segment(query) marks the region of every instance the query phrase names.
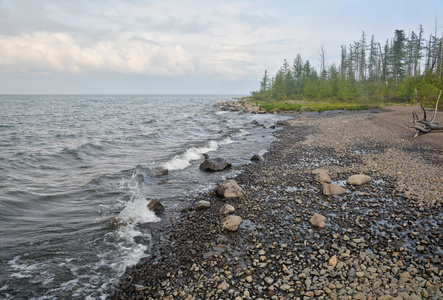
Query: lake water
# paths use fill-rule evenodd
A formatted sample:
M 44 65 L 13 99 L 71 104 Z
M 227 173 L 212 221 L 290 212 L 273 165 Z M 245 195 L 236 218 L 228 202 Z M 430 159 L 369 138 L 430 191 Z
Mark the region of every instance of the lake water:
M 165 206 L 169 217 L 186 206 L 194 194 L 210 192 L 220 180 L 235 175 L 241 165 L 250 163 L 249 158 L 254 154 L 263 154 L 273 139 L 271 126 L 283 116 L 223 111 L 217 103 L 232 100 L 233 96 L 151 95 L 0 95 L 0 299 L 89 299 L 106 298 L 106 292 L 124 271 L 126 266 L 134 264 L 141 258 L 147 255 L 151 230 L 147 224 L 156 222 L 161 225 L 162 220 L 146 207 L 150 198 L 158 198 Z M 223 157 L 235 166 L 229 171 L 208 174 L 197 169 L 205 153 L 213 157 Z M 155 177 L 157 170 L 168 169 L 170 174 Z M 265 126 L 256 126 L 254 119 Z

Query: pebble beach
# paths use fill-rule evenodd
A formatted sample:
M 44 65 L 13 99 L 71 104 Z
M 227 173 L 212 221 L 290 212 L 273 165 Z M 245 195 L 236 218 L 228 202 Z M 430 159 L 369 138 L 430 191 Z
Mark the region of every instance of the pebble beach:
M 263 159 L 241 167 L 242 172 L 233 179 L 245 193 L 239 197 L 222 198 L 214 192 L 195 196 L 178 216 L 171 216 L 164 226 L 154 228 L 151 240 L 149 256 L 127 270 L 113 290 L 108 294 L 111 299 L 368 299 L 443 299 L 443 132 L 434 132 L 414 138 L 415 130 L 406 126 L 414 110 L 420 113 L 420 107 L 389 107 L 384 109 L 350 112 L 318 113 L 306 115 L 294 113 L 291 120 L 277 124 L 276 139 Z M 346 191 L 338 195 L 325 195 L 316 175 L 320 169 L 328 174 L 332 184 L 341 186 Z M 241 222 L 237 230 L 227 230 L 222 224 L 227 217 L 219 211 L 227 204 L 235 209 L 229 214 L 241 217 Z M 370 181 L 361 185 L 347 184 L 348 178 L 356 173 L 370 176 Z M 323 226 L 313 226 L 312 219 L 315 214 L 322 216 Z M 443 114 L 439 113 L 437 120 L 443 123 Z M 203 202 L 210 204 L 202 208 L 199 204 Z

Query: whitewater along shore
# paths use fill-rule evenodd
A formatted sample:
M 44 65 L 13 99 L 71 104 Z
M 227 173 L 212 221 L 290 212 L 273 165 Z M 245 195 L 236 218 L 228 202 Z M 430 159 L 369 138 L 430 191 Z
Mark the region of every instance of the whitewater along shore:
M 171 217 L 166 226 L 153 231 L 150 256 L 128 269 L 117 286 L 110 294 L 110 299 L 398 299 L 443 299 L 443 132 L 436 132 L 414 138 L 415 131 L 404 126 L 411 118 L 412 107 L 393 107 L 388 109 L 357 112 L 325 113 L 304 116 L 294 113 L 294 119 L 284 123 L 282 129 L 275 132 L 277 139 L 261 161 L 244 166 L 241 174 L 234 179 L 246 194 L 235 198 L 221 198 L 214 193 L 198 196 L 190 201 L 179 217 Z M 221 225 L 226 216 L 219 212 L 226 203 L 236 210 L 230 214 L 243 218 L 237 231 L 229 231 Z M 346 190 L 343 194 L 326 196 L 322 191 L 322 184 L 317 173 L 327 173 L 332 181 Z M 347 184 L 348 177 L 355 174 L 364 174 L 370 176 L 370 181 L 362 185 Z M 210 207 L 199 205 L 199 201 L 209 201 Z M 443 122 L 443 117 L 440 113 L 436 119 Z

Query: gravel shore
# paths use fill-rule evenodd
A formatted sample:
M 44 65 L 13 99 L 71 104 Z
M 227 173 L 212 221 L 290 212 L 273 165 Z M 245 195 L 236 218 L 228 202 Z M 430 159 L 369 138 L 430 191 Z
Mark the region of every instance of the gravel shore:
M 314 114 L 307 116 L 296 114 L 276 132 L 277 139 L 261 161 L 243 166 L 243 172 L 234 179 L 246 193 L 242 198 L 222 199 L 213 194 L 196 196 L 178 217 L 171 217 L 165 226 L 153 230 L 151 255 L 127 270 L 116 287 L 110 294 L 110 299 L 443 299 L 443 132 L 436 132 L 414 138 L 415 131 L 404 126 L 410 118 L 413 107 L 392 107 L 382 110 Z M 343 186 L 348 192 L 339 196 L 324 196 L 312 171 L 318 168 L 327 169 L 333 183 Z M 234 214 L 243 218 L 239 229 L 233 232 L 222 230 L 220 209 L 226 203 L 236 208 Z M 348 176 L 360 173 L 371 176 L 372 180 L 360 187 L 346 184 Z M 321 229 L 312 227 L 309 222 L 314 213 L 324 215 L 326 226 Z M 200 200 L 210 201 L 211 207 L 201 210 L 194 209 Z M 439 115 L 436 120 L 443 121 L 443 116 Z

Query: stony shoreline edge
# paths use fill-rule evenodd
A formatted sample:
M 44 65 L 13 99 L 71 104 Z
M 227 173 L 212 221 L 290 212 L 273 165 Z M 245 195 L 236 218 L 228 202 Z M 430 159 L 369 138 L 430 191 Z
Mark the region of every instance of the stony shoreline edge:
M 109 295 L 111 299 L 365 299 L 443 299 L 443 199 L 443 152 L 440 143 L 428 143 L 427 138 L 413 139 L 413 131 L 401 127 L 399 121 L 408 108 L 393 108 L 383 111 L 346 112 L 327 117 L 323 115 L 304 117 L 295 116 L 276 132 L 277 139 L 261 161 L 244 166 L 242 173 L 234 179 L 245 192 L 245 196 L 222 199 L 214 193 L 196 196 L 177 218 L 171 218 L 164 227 L 155 229 L 150 242 L 152 246 L 150 256 L 128 269 L 116 287 Z M 312 171 L 319 168 L 325 169 L 334 183 L 346 189 L 343 195 L 324 196 Z M 225 217 L 219 211 L 227 203 L 235 209 L 233 213 L 243 219 L 237 231 L 225 230 L 221 224 Z M 367 174 L 372 181 L 360 186 L 347 185 L 345 180 L 353 174 Z M 313 227 L 309 222 L 315 213 L 324 216 L 324 228 Z M 197 209 L 198 201 L 207 201 L 211 205 L 204 209 Z M 433 138 L 442 138 L 441 133 L 433 133 Z

